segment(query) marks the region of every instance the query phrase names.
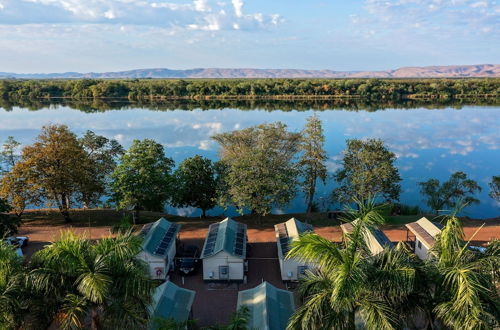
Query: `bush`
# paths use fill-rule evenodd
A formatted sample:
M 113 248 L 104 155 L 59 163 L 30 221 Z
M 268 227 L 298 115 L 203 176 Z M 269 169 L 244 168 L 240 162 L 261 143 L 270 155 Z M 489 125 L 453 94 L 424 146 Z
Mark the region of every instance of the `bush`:
M 123 233 L 131 229 L 132 227 L 132 225 L 131 216 L 126 214 L 124 215 L 123 215 L 119 223 L 114 224 L 111 229 L 112 233 Z

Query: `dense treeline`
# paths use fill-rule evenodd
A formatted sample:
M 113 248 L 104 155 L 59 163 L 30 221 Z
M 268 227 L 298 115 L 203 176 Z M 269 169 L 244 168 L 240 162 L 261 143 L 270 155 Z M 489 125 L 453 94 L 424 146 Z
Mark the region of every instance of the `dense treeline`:
M 98 80 L 94 79 L 72 80 L 0 80 L 0 97 L 5 99 L 30 98 L 68 98 L 77 99 L 100 98 L 126 98 L 130 100 L 159 99 L 192 99 L 215 98 L 227 99 L 236 98 L 275 98 L 279 99 L 294 98 L 359 98 L 395 100 L 410 98 L 429 98 L 496 97 L 500 95 L 500 78 L 491 79 L 234 79 L 168 80 L 164 79 L 160 80 Z
M 25 108 L 34 111 L 52 107 L 62 106 L 88 113 L 99 112 L 110 110 L 145 109 L 154 111 L 193 110 L 219 110 L 231 108 L 244 111 L 257 110 L 276 111 L 305 111 L 314 110 L 318 111 L 337 110 L 362 111 L 374 111 L 386 109 L 399 109 L 403 110 L 419 108 L 440 109 L 451 107 L 458 109 L 464 106 L 500 106 L 500 98 L 496 97 L 491 98 L 477 97 L 437 99 L 413 99 L 391 100 L 377 100 L 361 98 L 308 99 L 191 99 L 163 100 L 155 99 L 137 100 L 131 101 L 127 99 L 108 99 L 104 98 L 94 99 L 42 98 L 22 97 L 14 99 L 0 99 L 0 108 L 10 111 L 17 107 Z

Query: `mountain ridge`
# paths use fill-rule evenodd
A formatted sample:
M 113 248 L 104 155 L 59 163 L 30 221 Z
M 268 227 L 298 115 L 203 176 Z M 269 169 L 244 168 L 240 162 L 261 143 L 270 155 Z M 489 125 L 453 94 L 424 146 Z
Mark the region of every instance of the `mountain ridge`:
M 0 72 L 0 79 L 76 79 L 91 78 L 95 79 L 146 78 L 182 78 L 186 79 L 193 78 L 209 78 L 213 79 L 234 78 L 461 78 L 484 77 L 500 77 L 500 64 L 478 64 L 476 65 L 451 65 L 447 66 L 403 67 L 392 70 L 376 71 L 338 71 L 326 69 L 320 70 L 294 69 L 265 69 L 243 68 L 198 68 L 179 70 L 164 68 L 157 68 L 139 69 L 111 72 L 92 72 L 84 73 L 74 72 L 52 73 L 30 73 L 22 74 L 7 72 Z

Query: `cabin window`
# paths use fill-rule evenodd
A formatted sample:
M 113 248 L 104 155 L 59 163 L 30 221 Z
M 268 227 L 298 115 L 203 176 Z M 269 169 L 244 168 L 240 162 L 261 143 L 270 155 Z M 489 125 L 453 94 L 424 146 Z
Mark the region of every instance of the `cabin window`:
M 422 246 L 421 242 L 417 240 L 417 245 L 420 250 L 422 247 Z
M 298 266 L 298 268 L 297 273 L 299 277 L 301 276 L 305 276 L 306 272 L 306 270 L 309 268 L 306 266 Z
M 219 266 L 219 277 L 222 279 L 228 279 L 229 277 L 229 267 L 227 266 Z

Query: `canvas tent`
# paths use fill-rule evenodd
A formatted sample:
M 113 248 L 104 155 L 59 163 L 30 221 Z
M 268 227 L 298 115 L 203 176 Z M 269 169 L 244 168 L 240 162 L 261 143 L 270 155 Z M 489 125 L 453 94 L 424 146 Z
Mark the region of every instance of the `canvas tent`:
M 239 309 L 244 306 L 248 308 L 250 314 L 247 326 L 249 329 L 272 330 L 285 330 L 290 317 L 293 313 L 295 309 L 294 298 L 292 292 L 276 288 L 268 282 L 264 282 L 254 288 L 238 292 L 238 297 L 237 308 Z
M 208 231 L 201 254 L 201 258 L 203 261 L 203 279 L 207 281 L 243 281 L 246 269 L 246 263 L 247 227 L 245 224 L 239 223 L 229 218 L 217 223 L 211 224 Z
M 151 330 L 157 329 L 155 322 L 158 319 L 172 319 L 178 322 L 182 322 L 191 318 L 192 314 L 192 306 L 196 292 L 182 288 L 169 281 L 166 281 L 155 289 L 150 307 L 151 322 L 149 328 Z
M 371 225 L 367 226 L 367 230 L 363 233 L 366 244 L 372 255 L 375 255 L 381 252 L 386 248 L 393 248 L 394 246 L 392 242 L 388 238 L 376 225 Z M 351 233 L 354 227 L 359 220 L 357 219 L 349 223 L 345 223 L 340 226 L 345 236 Z
M 290 243 L 299 238 L 299 236 L 307 232 L 313 232 L 313 227 L 300 221 L 295 218 L 292 218 L 285 222 L 275 225 L 275 230 L 278 253 L 282 281 L 298 281 L 299 278 L 305 274 L 305 271 L 311 266 L 303 262 L 300 262 L 294 259 L 285 259 L 286 255 L 290 249 Z
M 141 236 L 143 237 L 142 250 L 137 256 L 148 264 L 150 276 L 155 279 L 166 279 L 169 271 L 174 268 L 174 260 L 176 253 L 176 247 L 177 235 L 180 229 L 180 225 L 175 223 L 170 222 L 163 218 L 161 218 L 153 223 L 146 224 L 141 231 Z
M 425 260 L 429 257 L 429 251 L 434 245 L 436 241 L 436 237 L 440 234 L 443 227 L 441 224 L 432 222 L 423 216 L 421 219 L 415 222 L 409 223 L 405 225 L 407 229 L 407 240 L 412 247 L 415 253 L 420 259 Z

